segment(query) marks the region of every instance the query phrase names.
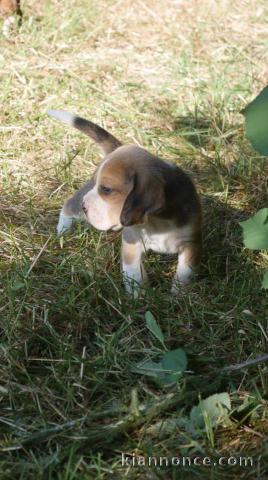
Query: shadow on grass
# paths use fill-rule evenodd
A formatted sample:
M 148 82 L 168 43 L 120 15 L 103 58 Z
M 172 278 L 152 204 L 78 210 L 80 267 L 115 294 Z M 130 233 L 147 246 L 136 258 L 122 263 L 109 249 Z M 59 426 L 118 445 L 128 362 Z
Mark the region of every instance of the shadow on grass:
M 241 124 L 234 125 L 225 121 L 223 116 L 218 113 L 216 116 L 210 117 L 206 117 L 201 114 L 181 116 L 176 117 L 173 123 L 174 132 L 185 138 L 186 141 L 196 147 L 205 147 L 219 142 L 219 137 L 222 137 L 228 143 L 232 142 L 238 130 L 241 129 Z
M 102 234 L 79 225 L 70 235 L 65 237 L 63 245 L 53 236 L 29 274 L 29 268 L 56 225 L 56 214 L 52 224 L 45 225 L 42 217 L 36 220 L 38 205 L 27 214 L 27 223 L 23 231 L 18 230 L 14 238 L 21 232 L 19 242 L 10 245 L 4 274 L 1 279 L 5 289 L 1 313 L 6 316 L 3 324 L 0 374 L 5 395 L 2 402 L 5 420 L 2 444 L 11 448 L 7 455 L 14 471 L 30 450 L 39 459 L 48 454 L 52 446 L 62 452 L 53 464 L 53 472 L 58 466 L 58 462 L 65 460 L 75 444 L 76 454 L 89 456 L 102 452 L 102 458 L 109 460 L 119 452 L 131 450 L 145 422 L 140 415 L 141 423 L 128 423 L 125 431 L 117 427 L 129 411 L 132 388 L 138 391 L 140 401 L 155 402 L 160 395 L 167 396 L 169 392 L 160 390 L 149 380 L 131 372 L 131 365 L 145 358 L 159 354 L 159 345 L 146 329 L 144 317 L 146 310 L 152 311 L 165 336 L 165 343 L 169 349 L 184 347 L 188 356 L 188 371 L 178 388 L 178 403 L 148 419 L 148 424 L 166 419 L 168 415 L 185 416 L 198 401 L 198 394 L 203 398 L 217 391 L 233 390 L 233 385 L 241 383 L 241 374 L 220 376 L 216 372 L 227 363 L 235 363 L 246 355 L 254 354 L 260 342 L 260 332 L 250 324 L 242 311 L 254 302 L 254 312 L 263 310 L 257 270 L 243 252 L 241 230 L 238 224 L 247 215 L 242 211 L 231 207 L 212 196 L 204 196 L 204 255 L 199 279 L 193 284 L 192 291 L 175 299 L 169 293 L 175 262 L 167 260 L 165 267 L 155 254 L 147 260 L 153 268 L 152 283 L 144 298 L 135 300 L 125 295 L 119 270 L 120 236 Z M 191 444 L 186 454 L 210 451 L 205 435 L 198 441 L 186 432 L 176 432 L 176 440 L 169 435 L 164 442 L 174 452 L 179 446 Z M 251 381 L 261 390 L 262 386 L 258 371 L 253 369 L 244 388 L 253 389 Z M 143 449 L 150 448 L 151 440 L 144 429 Z M 38 225 L 42 227 L 41 243 Z M 241 329 L 246 332 L 241 341 Z M 33 468 L 30 462 L 26 466 L 29 470 Z M 34 223 L 35 231 L 29 228 Z

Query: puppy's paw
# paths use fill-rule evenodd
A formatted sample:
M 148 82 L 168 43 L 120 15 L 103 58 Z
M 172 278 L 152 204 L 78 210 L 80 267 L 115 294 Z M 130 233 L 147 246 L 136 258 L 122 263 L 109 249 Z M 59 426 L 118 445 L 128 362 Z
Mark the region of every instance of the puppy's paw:
M 141 276 L 134 278 L 129 276 L 124 273 L 123 277 L 124 285 L 126 293 L 130 295 L 135 299 L 139 298 L 140 297 L 144 294 L 144 287 L 148 284 L 148 280 L 146 272 L 143 272 L 143 276 L 141 278 Z
M 131 295 L 135 298 L 137 298 L 141 295 L 143 291 L 143 287 L 148 283 L 148 279 L 147 274 L 142 263 L 134 266 L 130 264 L 127 264 L 123 262 L 122 266 L 123 280 L 126 292 Z
M 178 295 L 180 291 L 180 289 L 179 282 L 177 282 L 173 281 L 171 289 L 171 294 L 174 296 L 178 296 Z
M 61 236 L 71 228 L 73 221 L 73 217 L 67 215 L 62 211 L 61 210 L 59 217 L 59 219 L 57 227 L 57 232 L 58 236 Z
M 129 279 L 124 279 L 124 285 L 126 293 L 135 299 L 136 299 L 142 296 L 143 288 L 143 284 L 136 281 L 128 278 Z
M 177 278 L 174 278 L 173 283 L 172 281 L 171 293 L 173 296 L 177 296 L 185 294 L 185 293 L 189 292 L 190 288 L 190 284 L 188 281 L 187 283 L 179 281 Z

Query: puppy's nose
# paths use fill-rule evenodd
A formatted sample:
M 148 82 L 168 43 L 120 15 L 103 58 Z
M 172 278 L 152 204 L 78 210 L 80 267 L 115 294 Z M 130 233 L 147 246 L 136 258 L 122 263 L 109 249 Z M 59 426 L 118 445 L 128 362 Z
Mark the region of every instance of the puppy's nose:
M 87 209 L 85 205 L 85 203 L 83 200 L 82 205 L 82 210 L 83 210 L 86 215 L 87 213 Z

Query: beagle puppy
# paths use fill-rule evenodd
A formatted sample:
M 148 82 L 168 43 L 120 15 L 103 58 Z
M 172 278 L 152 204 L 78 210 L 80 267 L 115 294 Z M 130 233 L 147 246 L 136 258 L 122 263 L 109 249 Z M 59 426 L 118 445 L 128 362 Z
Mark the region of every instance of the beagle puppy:
M 12 25 L 14 25 L 16 21 L 15 17 L 17 14 L 18 18 L 18 25 L 21 25 L 22 13 L 20 6 L 20 0 L 0 0 L 0 16 L 5 18 L 2 29 L 3 34 L 5 37 L 9 37 L 9 34 L 12 27 Z
M 70 228 L 74 218 L 84 216 L 93 227 L 105 231 L 122 229 L 122 241 L 121 262 L 124 282 L 126 291 L 137 296 L 139 289 L 146 281 L 147 277 L 143 264 L 143 257 L 146 251 L 151 251 L 178 255 L 178 264 L 172 287 L 172 293 L 176 294 L 180 286 L 188 283 L 200 261 L 202 245 L 202 217 L 200 200 L 193 183 L 186 173 L 179 167 L 155 156 L 146 150 L 135 145 L 122 145 L 120 141 L 98 125 L 62 110 L 50 110 L 48 114 L 80 130 L 96 142 L 103 150 L 104 158 L 89 181 L 69 199 L 64 204 L 60 214 L 57 230 L 60 235 Z

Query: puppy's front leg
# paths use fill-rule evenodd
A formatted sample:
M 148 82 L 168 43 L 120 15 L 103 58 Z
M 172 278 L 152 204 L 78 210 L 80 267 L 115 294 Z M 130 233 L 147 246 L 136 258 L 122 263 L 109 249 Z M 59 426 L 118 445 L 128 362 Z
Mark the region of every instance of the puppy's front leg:
M 134 295 L 135 299 L 139 294 L 140 288 L 147 280 L 147 276 L 146 272 L 142 263 L 142 259 L 144 252 L 144 248 L 143 244 L 141 240 L 137 240 L 132 243 L 126 240 L 123 232 L 122 245 L 121 258 L 121 262 L 123 277 L 124 285 L 127 292 Z
M 171 293 L 175 295 L 179 292 L 179 287 L 190 283 L 196 268 L 197 268 L 200 261 L 201 251 L 201 243 L 197 242 L 196 243 L 192 242 L 184 246 L 178 257 L 178 261 L 176 273 L 173 282 L 172 286 Z
M 94 187 L 94 179 L 89 180 L 82 188 L 75 192 L 73 196 L 66 200 L 62 208 L 60 213 L 57 227 L 57 231 L 58 235 L 61 235 L 68 231 L 72 225 L 74 219 L 85 218 L 82 208 L 82 201 L 85 194 Z

